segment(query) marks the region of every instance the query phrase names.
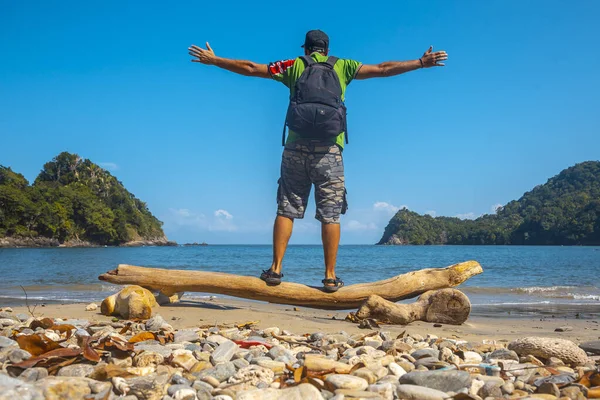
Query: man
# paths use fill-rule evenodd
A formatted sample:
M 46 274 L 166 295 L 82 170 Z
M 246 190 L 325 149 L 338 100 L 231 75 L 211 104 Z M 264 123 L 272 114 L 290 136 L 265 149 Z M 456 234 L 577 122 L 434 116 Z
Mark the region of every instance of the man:
M 294 218 L 303 218 L 311 188 L 315 185 L 316 217 L 321 223 L 321 233 L 324 250 L 325 270 L 324 291 L 335 292 L 345 283 L 334 274 L 340 237 L 340 215 L 345 213 L 347 206 L 342 152 L 347 136 L 345 125 L 345 108 L 343 104 L 346 86 L 354 79 L 363 79 L 393 76 L 418 69 L 444 65 L 447 55 L 444 51 L 433 52 L 431 46 L 419 59 L 408 61 L 391 61 L 373 65 L 364 65 L 356 61 L 329 57 L 329 37 L 319 29 L 307 32 L 303 47 L 305 56 L 266 64 L 258 64 L 251 61 L 236 60 L 217 57 L 207 41 L 206 50 L 194 45 L 188 49 L 193 61 L 216 66 L 242 75 L 272 79 L 282 82 L 290 89 L 290 105 L 285 123 L 290 127 L 282 157 L 281 174 L 277 195 L 278 208 L 273 231 L 273 261 L 270 269 L 263 271 L 260 278 L 270 285 L 277 285 L 282 281 L 282 262 L 292 231 Z M 298 133 L 291 129 L 307 119 L 298 116 L 297 93 L 306 87 L 308 70 L 320 76 L 318 85 L 308 84 L 320 89 L 326 97 L 331 91 L 339 90 L 334 96 L 341 97 L 341 104 L 332 107 L 322 106 L 315 114 L 315 120 L 322 116 L 321 125 L 341 127 L 331 136 L 305 134 L 298 128 Z M 327 75 L 327 68 L 334 71 L 335 83 Z M 329 90 L 321 89 L 328 84 L 335 89 Z M 335 119 L 341 119 L 337 125 Z

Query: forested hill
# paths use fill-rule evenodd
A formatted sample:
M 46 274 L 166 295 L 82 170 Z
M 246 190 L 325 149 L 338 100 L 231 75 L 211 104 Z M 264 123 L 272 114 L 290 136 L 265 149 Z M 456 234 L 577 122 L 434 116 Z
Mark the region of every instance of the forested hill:
M 168 244 L 162 229 L 162 223 L 150 213 L 145 203 L 136 198 L 111 174 L 89 160 L 81 158 L 77 155 L 63 152 L 46 164 L 31 186 L 23 175 L 13 171 L 8 167 L 0 166 L 0 246 L 23 245 L 94 245 L 152 244 Z
M 498 209 L 496 214 L 484 215 L 474 220 L 464 220 L 448 217 L 432 217 L 428 215 L 421 215 L 403 208 L 391 219 L 378 244 L 490 244 L 537 245 L 600 245 L 600 162 L 590 161 L 577 164 L 563 171 L 543 184 L 524 194 L 519 200 L 513 201 Z

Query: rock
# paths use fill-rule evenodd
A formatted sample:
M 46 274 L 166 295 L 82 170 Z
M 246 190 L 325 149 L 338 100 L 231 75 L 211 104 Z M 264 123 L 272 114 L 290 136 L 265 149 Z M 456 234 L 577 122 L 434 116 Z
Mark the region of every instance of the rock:
M 399 377 L 400 377 L 407 373 L 400 365 L 394 362 L 393 362 L 388 365 L 388 368 L 393 375 Z
M 439 358 L 439 351 L 435 349 L 429 348 L 424 348 L 415 351 L 411 353 L 411 356 L 417 360 L 422 358 L 431 357 L 436 359 L 437 361 Z
M 470 364 L 478 364 L 482 362 L 483 360 L 482 356 L 478 353 L 473 351 L 466 351 L 464 352 L 463 353 L 463 359 L 465 363 Z
M 10 347 L 14 347 L 14 346 L 18 347 L 18 343 L 15 341 L 4 336 L 0 336 L 0 349 L 2 349 Z
M 297 386 L 284 389 L 274 389 L 272 388 L 260 390 L 251 390 L 238 392 L 237 400 L 323 400 L 323 397 L 317 388 L 310 384 L 305 383 Z
M 324 358 L 320 356 L 306 354 L 304 361 L 304 365 L 308 370 L 315 371 L 326 371 L 333 370 L 337 373 L 342 374 L 346 374 L 350 373 L 352 367 L 351 365 L 329 359 Z
M 368 383 L 365 379 L 358 377 L 350 375 L 335 374 L 327 375 L 326 382 L 328 383 L 336 389 L 364 390 L 368 387 Z
M 196 391 L 191 388 L 182 388 L 180 389 L 174 393 L 173 398 L 175 400 L 197 400 Z
M 403 384 L 417 385 L 446 392 L 450 391 L 457 392 L 466 388 L 470 388 L 471 384 L 471 377 L 469 373 L 465 371 L 455 371 L 428 371 L 420 372 L 416 371 L 405 374 L 399 378 L 399 383 Z
M 566 325 L 564 326 L 562 326 L 555 329 L 555 332 L 565 332 L 572 331 L 574 327 Z
M 275 373 L 283 373 L 285 369 L 285 363 L 271 360 L 269 359 L 265 359 L 263 360 L 259 360 L 257 364 L 262 367 L 267 368 L 271 370 Z
M 514 384 L 512 382 L 508 381 L 501 385 L 500 388 L 502 392 L 502 393 L 510 395 L 514 392 L 515 388 Z
M 175 384 L 168 387 L 167 392 L 168 395 L 174 397 L 176 392 L 182 389 L 191 389 L 191 385 Z
M 519 357 L 516 352 L 511 350 L 506 349 L 502 348 L 504 349 L 500 349 L 496 350 L 489 354 L 488 359 L 507 360 L 513 360 L 518 362 L 519 361 Z
M 374 384 L 369 386 L 368 389 L 369 392 L 373 392 L 378 394 L 385 400 L 393 400 L 394 396 L 395 388 L 395 386 L 390 383 L 382 383 L 380 384 Z
M 9 350 L 7 353 L 7 357 L 10 361 L 11 363 L 16 364 L 28 359 L 31 358 L 32 355 L 28 352 L 19 348 L 9 348 Z
M 137 352 L 142 351 L 155 353 L 159 354 L 165 358 L 170 356 L 173 351 L 171 348 L 166 347 L 159 344 L 154 344 L 136 343 L 134 346 L 134 350 Z
M 549 382 L 546 382 L 541 385 L 537 389 L 536 393 L 543 394 L 548 394 L 553 395 L 556 397 L 560 397 L 560 391 L 557 385 L 553 383 Z
M 450 397 L 444 392 L 437 390 L 425 387 L 415 385 L 405 384 L 401 384 L 396 387 L 396 393 L 399 398 L 407 400 L 442 400 L 446 399 Z
M 500 398 L 503 396 L 502 392 L 498 383 L 493 381 L 490 381 L 485 383 L 478 393 L 480 397 L 484 398 L 491 397 L 496 398 Z
M 591 341 L 585 342 L 580 344 L 579 347 L 585 351 L 594 355 L 600 355 L 600 340 L 595 340 L 597 341 Z
M 151 400 L 161 400 L 163 393 L 163 388 L 166 384 L 168 380 L 168 375 L 161 375 L 151 374 L 151 375 L 139 377 L 129 378 L 125 380 L 129 388 L 128 394 L 136 396 L 138 399 Z
M 44 378 L 48 377 L 48 373 L 47 369 L 39 367 L 34 367 L 36 368 L 30 368 L 26 369 L 19 375 L 19 379 L 28 382 L 34 382 Z
M 231 340 L 227 340 L 219 345 L 213 352 L 210 357 L 210 361 L 215 365 L 220 363 L 229 362 L 232 358 L 235 353 L 238 349 L 238 345 Z
M 239 358 L 241 359 L 236 359 L 232 361 L 237 369 L 242 369 L 249 366 L 249 362 L 247 360 L 243 359 Z
M 85 378 L 69 377 L 49 377 L 36 382 L 36 386 L 40 388 L 43 392 L 46 400 L 81 399 L 92 393 L 88 382 Z
M 567 386 L 569 387 L 565 387 L 560 390 L 560 394 L 562 397 L 566 397 L 573 400 L 580 400 L 580 399 L 584 400 L 585 398 L 579 387 L 575 386 Z
M 219 364 L 212 368 L 209 368 L 200 372 L 194 373 L 192 374 L 200 379 L 206 376 L 210 376 L 216 379 L 220 382 L 226 381 L 231 377 L 235 375 L 236 371 L 235 366 L 232 362 L 228 362 Z
M 366 391 L 343 389 L 337 389 L 335 392 L 337 396 L 343 396 L 344 399 L 351 399 L 372 400 L 384 400 L 378 393 Z
M 15 318 L 0 318 L 0 326 L 6 327 L 15 325 L 19 323 L 19 321 Z
M 151 351 L 143 351 L 143 352 L 136 354 L 133 359 L 133 365 L 137 367 L 145 367 L 152 366 L 156 367 L 164 362 L 164 356 L 158 353 Z
M 280 333 L 280 328 L 276 327 L 271 327 L 263 330 L 264 335 L 267 336 L 279 335 Z
M 171 363 L 174 366 L 183 368 L 187 371 L 190 371 L 197 362 L 196 358 L 195 358 L 190 350 L 179 349 L 172 352 L 173 356 Z
M 228 379 L 228 382 L 231 384 L 246 382 L 251 385 L 256 386 L 259 382 L 263 382 L 267 384 L 271 384 L 274 379 L 274 372 L 270 369 L 257 365 L 253 365 L 246 367 L 239 370 L 233 376 Z
M 93 311 L 97 310 L 98 306 L 96 303 L 89 303 L 85 308 L 86 311 Z
M 117 293 L 106 298 L 101 305 L 101 314 L 109 316 L 118 316 L 127 319 L 136 319 L 134 318 L 147 319 L 152 317 L 153 308 L 159 307 L 153 294 L 148 290 L 136 285 L 127 286 Z
M 95 367 L 91 365 L 87 364 L 76 364 L 67 366 L 61 368 L 56 376 L 75 377 L 86 377 L 90 375 L 94 371 Z
M 183 330 L 176 331 L 174 337 L 174 342 L 176 343 L 189 342 L 198 342 L 200 339 L 197 330 L 187 329 Z
M 585 352 L 571 341 L 563 339 L 535 337 L 528 337 L 512 341 L 508 346 L 508 349 L 513 350 L 520 356 L 531 355 L 544 359 L 548 359 L 554 357 L 561 359 L 565 364 L 569 364 L 575 366 L 586 364 L 589 360 Z
M 171 330 L 173 329 L 171 325 L 166 322 L 163 317 L 157 314 L 157 315 L 147 320 L 145 324 L 145 329 L 148 331 L 154 331 L 167 330 Z

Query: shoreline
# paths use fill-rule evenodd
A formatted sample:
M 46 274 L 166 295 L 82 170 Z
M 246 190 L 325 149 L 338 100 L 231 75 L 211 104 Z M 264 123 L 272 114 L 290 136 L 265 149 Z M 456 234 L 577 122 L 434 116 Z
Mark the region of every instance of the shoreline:
M 300 334 L 321 331 L 325 333 L 332 333 L 344 331 L 350 334 L 368 331 L 360 328 L 355 324 L 344 320 L 349 311 L 331 311 L 225 298 L 216 298 L 204 300 L 184 299 L 180 303 L 158 307 L 154 311 L 154 315 L 160 315 L 176 329 L 194 328 L 203 325 L 217 325 L 238 324 L 257 320 L 257 326 L 262 329 L 277 326 Z M 600 319 L 586 319 L 564 316 L 553 318 L 541 315 L 531 316 L 498 315 L 488 316 L 473 313 L 465 323 L 457 326 L 447 325 L 436 327 L 431 323 L 417 321 L 406 326 L 381 324 L 379 329 L 397 334 L 405 330 L 409 333 L 422 334 L 432 333 L 441 336 L 454 337 L 470 341 L 493 340 L 503 342 L 526 336 L 539 336 L 561 338 L 581 342 L 600 339 Z M 87 319 L 91 321 L 109 322 L 114 318 L 101 315 L 99 311 L 85 311 L 86 303 L 56 304 L 47 303 L 36 308 L 34 314 L 38 316 L 74 319 Z M 28 314 L 27 306 L 12 306 L 14 312 Z M 556 328 L 569 326 L 565 332 L 555 332 Z
M 161 239 L 137 240 L 123 243 L 119 245 L 105 245 L 92 243 L 87 241 L 75 240 L 66 241 L 62 243 L 55 239 L 41 237 L 33 238 L 22 238 L 4 237 L 0 239 L 0 249 L 42 249 L 65 248 L 106 248 L 133 247 L 146 247 L 150 246 L 163 247 L 175 247 L 180 245 L 176 242 L 165 239 Z

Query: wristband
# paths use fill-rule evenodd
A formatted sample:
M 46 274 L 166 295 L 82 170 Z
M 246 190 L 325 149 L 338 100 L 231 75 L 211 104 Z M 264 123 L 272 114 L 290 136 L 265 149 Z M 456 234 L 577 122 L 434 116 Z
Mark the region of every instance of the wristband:
M 419 59 L 421 66 L 421 68 L 424 68 L 424 66 L 422 58 Z

